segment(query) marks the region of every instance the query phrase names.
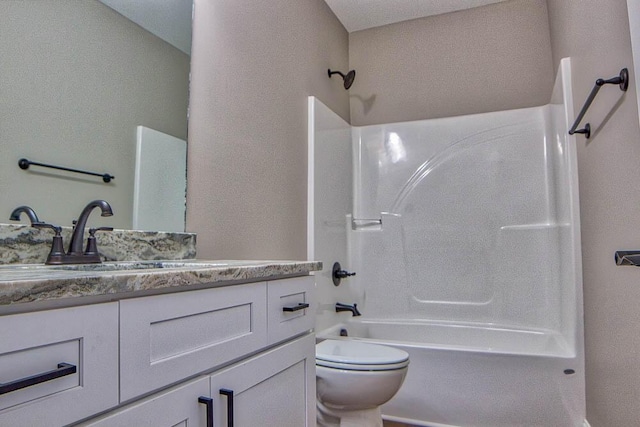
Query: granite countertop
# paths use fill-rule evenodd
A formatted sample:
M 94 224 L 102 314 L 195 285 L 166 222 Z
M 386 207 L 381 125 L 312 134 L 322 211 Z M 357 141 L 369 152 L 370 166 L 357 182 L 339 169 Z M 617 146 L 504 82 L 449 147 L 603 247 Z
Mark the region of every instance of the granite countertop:
M 163 261 L 123 262 L 61 266 L 49 266 L 33 264 L 17 264 L 0 266 L 0 314 L 20 304 L 69 300 L 80 297 L 111 296 L 110 300 L 158 292 L 173 292 L 188 288 L 197 288 L 221 286 L 230 284 L 304 275 L 314 271 L 322 270 L 322 263 L 311 261 L 240 261 L 168 260 Z

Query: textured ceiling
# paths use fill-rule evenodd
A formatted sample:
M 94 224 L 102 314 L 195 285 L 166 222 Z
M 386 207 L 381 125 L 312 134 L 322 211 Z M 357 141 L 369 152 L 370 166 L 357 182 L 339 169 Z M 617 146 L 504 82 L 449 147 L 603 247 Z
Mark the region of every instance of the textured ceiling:
M 348 32 L 352 32 L 393 23 L 429 16 L 442 14 L 500 2 L 505 0 L 325 0 L 329 6 Z

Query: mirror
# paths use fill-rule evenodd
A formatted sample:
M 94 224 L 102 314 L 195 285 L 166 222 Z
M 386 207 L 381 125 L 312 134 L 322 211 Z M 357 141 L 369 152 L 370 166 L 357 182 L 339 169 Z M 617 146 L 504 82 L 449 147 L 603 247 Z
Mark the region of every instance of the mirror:
M 68 227 L 88 202 L 97 199 L 107 200 L 114 209 L 114 217 L 102 218 L 96 214 L 91 216 L 92 223 L 128 229 L 133 225 L 136 148 L 140 125 L 177 140 L 186 142 L 192 0 L 136 0 L 59 0 L 53 1 L 19 0 L 0 2 L 0 95 L 0 222 L 9 224 L 9 213 L 18 205 L 28 205 L 35 209 L 41 220 Z M 33 166 L 23 171 L 17 166 L 21 157 L 36 162 L 113 175 L 114 179 L 108 184 L 98 177 Z M 159 192 L 166 191 L 161 180 L 154 182 Z M 164 150 L 146 150 L 162 157 Z M 185 160 L 178 174 L 186 176 Z M 177 200 L 185 198 L 184 187 Z M 160 163 L 165 160 L 154 159 L 151 163 Z M 184 208 L 181 220 L 184 231 Z M 180 17 L 182 25 L 174 23 Z
M 628 11 L 633 60 L 635 80 L 635 85 L 637 97 L 638 109 L 640 113 L 640 0 L 627 0 Z

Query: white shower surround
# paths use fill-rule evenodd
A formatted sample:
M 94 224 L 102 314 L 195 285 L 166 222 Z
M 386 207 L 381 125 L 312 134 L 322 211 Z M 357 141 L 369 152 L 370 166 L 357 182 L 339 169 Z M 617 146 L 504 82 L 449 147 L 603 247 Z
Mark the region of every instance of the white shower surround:
M 346 286 L 363 313 L 362 318 L 343 318 L 341 323 L 318 334 L 336 337 L 340 328 L 348 329 L 350 337 L 395 346 L 409 352 L 411 361 L 408 377 L 398 395 L 382 408 L 386 418 L 422 425 L 481 426 L 582 426 L 585 415 L 581 261 L 575 138 L 566 133 L 573 116 L 570 59 L 562 60 L 551 103 L 541 107 L 440 119 L 352 128 L 354 167 L 354 219 L 382 219 L 382 226 L 347 227 L 349 266 L 359 274 Z M 326 327 L 326 319 L 317 326 Z

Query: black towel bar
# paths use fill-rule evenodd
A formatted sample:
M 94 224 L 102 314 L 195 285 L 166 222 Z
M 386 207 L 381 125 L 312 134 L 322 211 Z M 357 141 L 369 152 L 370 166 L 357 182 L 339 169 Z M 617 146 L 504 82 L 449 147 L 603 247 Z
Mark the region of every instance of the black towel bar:
M 75 169 L 59 166 L 52 165 L 31 161 L 22 157 L 18 162 L 19 167 L 24 170 L 28 169 L 30 165 L 56 169 L 71 172 L 101 177 L 106 184 L 116 177 L 106 173 L 104 174 L 86 171 Z
M 627 68 L 623 68 L 620 72 L 620 75 L 607 80 L 601 79 L 597 79 L 593 88 L 582 108 L 569 132 L 570 136 L 576 133 L 580 134 L 584 134 L 587 139 L 591 137 L 591 128 L 588 122 L 583 129 L 576 129 L 579 125 L 591 104 L 592 103 L 601 87 L 606 84 L 617 84 L 622 91 L 627 91 L 629 83 L 629 76 Z

